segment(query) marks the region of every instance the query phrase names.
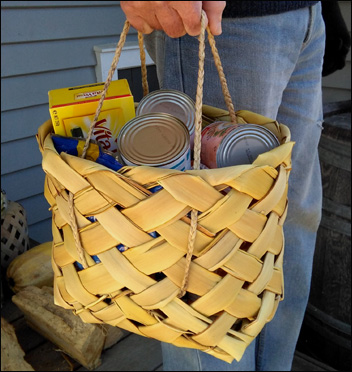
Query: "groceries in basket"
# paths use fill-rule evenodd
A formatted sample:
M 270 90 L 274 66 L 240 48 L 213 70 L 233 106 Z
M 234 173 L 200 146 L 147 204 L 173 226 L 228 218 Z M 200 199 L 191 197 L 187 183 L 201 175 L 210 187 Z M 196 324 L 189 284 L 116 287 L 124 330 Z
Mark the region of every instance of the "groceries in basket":
M 279 146 L 279 142 L 277 138 L 271 131 L 260 125 L 254 124 L 235 124 L 224 121 L 217 121 L 205 127 L 201 132 L 202 137 L 201 158 L 202 163 L 209 168 L 220 168 L 234 165 L 247 164 L 251 163 L 262 153 L 269 151 L 275 147 Z
M 192 150 L 194 145 L 195 121 L 195 104 L 192 98 L 180 91 L 176 90 L 172 90 L 161 89 L 152 92 L 143 97 L 143 98 L 139 103 L 136 110 L 136 116 L 152 113 L 165 113 L 174 116 L 182 121 L 189 130 L 190 138 L 190 146 Z
M 142 165 L 180 170 L 183 171 L 192 169 L 192 155 L 195 125 L 195 105 L 193 100 L 186 94 L 180 91 L 163 89 L 154 91 L 143 97 L 135 112 L 133 100 L 127 80 L 123 79 L 111 82 L 91 138 L 96 141 L 104 152 L 108 151 L 118 159 L 121 166 L 125 165 L 134 166 Z M 201 168 L 220 168 L 233 165 L 252 163 L 259 154 L 270 150 L 280 144 L 277 138 L 270 130 L 261 125 L 253 124 L 236 124 L 226 121 L 207 117 L 208 121 L 202 132 Z M 86 138 L 96 110 L 104 83 L 100 83 L 59 89 L 49 91 L 49 106 L 55 133 L 67 137 L 81 137 Z M 101 150 L 100 158 L 96 157 L 99 161 L 105 156 Z M 80 146 L 85 145 L 82 140 Z
M 160 89 L 147 94 L 139 103 L 135 112 L 138 118 L 132 119 L 120 134 L 118 141 L 120 150 L 122 154 L 122 161 L 129 165 L 147 165 L 168 168 L 175 168 L 180 170 L 191 169 L 191 167 L 184 167 L 182 163 L 180 167 L 176 167 L 170 162 L 171 154 L 165 160 L 165 154 L 156 160 L 156 153 L 161 150 L 154 143 L 163 143 L 162 139 L 155 137 L 151 134 L 158 127 L 163 127 L 158 121 L 161 117 L 154 117 L 149 114 L 168 114 L 179 119 L 188 129 L 190 137 L 190 147 L 193 151 L 195 120 L 195 105 L 193 100 L 185 93 L 175 90 Z M 207 116 L 207 125 L 203 128 L 202 135 L 201 168 L 221 168 L 227 166 L 252 163 L 258 155 L 279 146 L 279 142 L 275 134 L 263 126 L 255 124 L 234 124 L 228 121 L 214 119 Z M 178 143 L 181 139 L 175 139 L 173 143 Z M 171 144 L 169 140 L 167 148 L 170 148 Z M 144 128 L 144 124 L 148 125 L 148 128 Z M 125 128 L 128 137 L 124 132 Z
M 189 131 L 182 121 L 172 115 L 161 113 L 155 113 L 138 116 L 126 123 L 119 134 L 117 142 L 122 161 L 127 165 L 144 165 L 164 168 L 181 170 L 182 171 L 191 169 L 191 162 L 190 139 Z
M 86 159 L 96 162 L 109 168 L 116 171 L 120 169 L 123 165 L 117 161 L 114 155 L 103 150 L 101 146 L 97 143 L 91 140 L 86 155 Z M 66 137 L 56 135 L 52 135 L 52 138 L 55 148 L 60 155 L 61 151 L 71 155 L 78 156 L 82 156 L 83 150 L 85 144 L 85 140 L 80 138 Z
M 82 133 L 83 137 L 87 137 L 90 126 L 93 121 L 96 110 L 104 87 L 104 83 L 98 83 L 66 88 L 56 89 L 48 91 L 49 99 L 49 109 L 55 133 L 63 136 L 76 137 Z M 126 79 L 119 79 L 111 82 L 102 106 L 99 118 L 93 130 L 92 139 L 97 141 L 104 149 L 113 153 L 117 152 L 116 138 L 123 125 L 129 120 L 135 116 L 134 101 L 128 83 Z

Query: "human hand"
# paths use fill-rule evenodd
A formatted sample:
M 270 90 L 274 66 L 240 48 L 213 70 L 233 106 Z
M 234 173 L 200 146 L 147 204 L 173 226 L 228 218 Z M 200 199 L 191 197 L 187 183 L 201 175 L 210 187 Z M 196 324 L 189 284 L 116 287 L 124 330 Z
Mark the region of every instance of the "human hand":
M 174 38 L 184 36 L 186 33 L 192 36 L 200 35 L 201 26 L 201 9 L 205 11 L 210 30 L 213 35 L 218 35 L 222 33 L 221 25 L 222 13 L 226 5 L 226 1 L 120 1 L 121 7 L 131 25 L 139 31 L 143 33 L 148 34 L 155 30 L 163 30 L 169 36 Z

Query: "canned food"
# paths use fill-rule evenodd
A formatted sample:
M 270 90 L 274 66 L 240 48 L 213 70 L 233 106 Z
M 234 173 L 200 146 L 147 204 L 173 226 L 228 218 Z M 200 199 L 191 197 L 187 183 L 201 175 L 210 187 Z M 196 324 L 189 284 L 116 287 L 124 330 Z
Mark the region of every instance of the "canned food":
M 156 113 L 154 114 L 148 114 L 137 116 L 126 123 L 122 128 L 118 136 L 117 142 L 121 158 L 126 165 L 142 165 L 181 170 L 191 169 L 190 138 L 188 130 L 181 120 L 171 115 L 162 113 Z
M 204 128 L 202 132 L 201 162 L 209 168 L 218 168 L 235 165 L 250 164 L 254 161 L 259 154 L 269 151 L 280 144 L 276 136 L 270 131 L 261 125 L 251 124 L 234 124 L 224 121 L 219 121 L 211 124 Z
M 193 148 L 195 125 L 195 102 L 186 94 L 176 90 L 169 90 L 163 89 L 154 91 L 145 96 L 140 102 L 136 110 L 136 116 L 149 113 L 166 113 L 174 116 L 181 120 L 185 124 L 189 131 L 190 137 L 190 146 Z

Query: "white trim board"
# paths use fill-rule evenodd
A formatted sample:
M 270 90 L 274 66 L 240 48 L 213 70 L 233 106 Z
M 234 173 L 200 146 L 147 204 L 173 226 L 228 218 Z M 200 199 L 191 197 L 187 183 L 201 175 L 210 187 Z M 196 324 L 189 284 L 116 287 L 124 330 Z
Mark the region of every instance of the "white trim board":
M 106 79 L 115 53 L 116 47 L 115 43 L 101 45 L 95 46 L 94 45 L 93 49 L 96 55 L 97 63 L 95 70 L 97 82 L 104 82 Z M 128 68 L 140 67 L 141 64 L 140 59 L 140 53 L 139 48 L 138 41 L 129 41 L 123 46 L 117 68 L 114 73 L 113 80 L 118 80 L 118 70 Z M 154 65 L 153 61 L 145 49 L 146 59 L 146 65 Z

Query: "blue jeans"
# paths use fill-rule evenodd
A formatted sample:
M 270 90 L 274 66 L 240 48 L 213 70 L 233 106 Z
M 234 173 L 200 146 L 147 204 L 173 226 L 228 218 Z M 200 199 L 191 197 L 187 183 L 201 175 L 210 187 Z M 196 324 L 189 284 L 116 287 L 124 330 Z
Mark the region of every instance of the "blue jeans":
M 294 353 L 309 295 L 312 266 L 316 235 L 321 216 L 322 192 L 320 170 L 317 150 L 322 128 L 322 110 L 321 75 L 325 41 L 325 29 L 321 14 L 321 4 L 310 7 L 271 16 L 231 19 L 223 19 L 223 34 L 215 38 L 235 108 L 254 111 L 268 117 L 275 118 L 289 127 L 295 145 L 293 151 L 293 169 L 290 176 L 288 215 L 284 226 L 285 238 L 284 273 L 285 281 L 285 298 L 280 304 L 273 320 L 267 324 L 257 338 L 250 344 L 240 362 L 235 361 L 229 364 L 197 350 L 176 347 L 170 344 L 162 344 L 164 370 L 179 371 L 263 371 L 290 370 Z M 177 39 L 168 38 L 160 31 L 146 37 L 147 50 L 156 61 L 161 87 L 180 90 L 195 98 L 198 67 L 198 39 L 188 36 Z M 209 46 L 206 50 L 204 94 L 203 103 L 225 108 L 220 84 Z

